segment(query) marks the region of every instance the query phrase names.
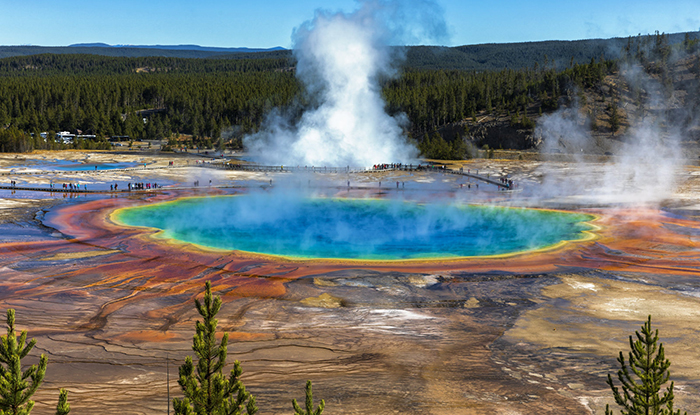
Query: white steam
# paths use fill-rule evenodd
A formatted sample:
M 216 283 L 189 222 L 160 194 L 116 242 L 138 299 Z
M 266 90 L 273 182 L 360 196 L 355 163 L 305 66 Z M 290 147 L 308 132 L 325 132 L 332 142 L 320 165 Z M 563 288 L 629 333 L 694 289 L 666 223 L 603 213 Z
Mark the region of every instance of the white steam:
M 379 163 L 405 162 L 415 159 L 418 151 L 403 137 L 403 126 L 407 124 L 406 116 L 393 117 L 387 114 L 381 92 L 380 79 L 396 75 L 395 63 L 398 49 L 389 45 L 410 41 L 443 39 L 446 31 L 441 9 L 433 2 L 420 0 L 404 1 L 362 1 L 358 10 L 349 14 L 317 11 L 313 20 L 303 23 L 293 34 L 295 56 L 297 60 L 297 77 L 303 83 L 313 107 L 305 112 L 296 123 L 276 112 L 269 115 L 260 132 L 244 139 L 245 145 L 258 161 L 271 164 L 291 164 L 321 166 L 345 166 L 364 167 Z
M 605 141 L 600 134 L 595 137 L 591 132 L 590 122 L 582 113 L 577 103 L 540 119 L 535 133 L 542 138 L 541 151 L 551 157 L 563 159 L 568 162 L 574 161 L 573 168 L 562 175 L 561 168 L 555 170 L 554 174 L 544 176 L 542 196 L 558 196 L 587 195 L 592 203 L 659 203 L 673 194 L 676 185 L 677 169 L 683 165 L 683 155 L 681 149 L 682 133 L 670 125 L 666 115 L 674 98 L 665 96 L 659 82 L 645 74 L 639 67 L 631 66 L 620 69 L 630 89 L 643 91 L 644 98 L 636 103 L 631 100 L 620 100 L 620 111 L 626 111 L 630 126 L 622 133 Z M 604 152 L 609 156 L 602 163 L 599 159 Z

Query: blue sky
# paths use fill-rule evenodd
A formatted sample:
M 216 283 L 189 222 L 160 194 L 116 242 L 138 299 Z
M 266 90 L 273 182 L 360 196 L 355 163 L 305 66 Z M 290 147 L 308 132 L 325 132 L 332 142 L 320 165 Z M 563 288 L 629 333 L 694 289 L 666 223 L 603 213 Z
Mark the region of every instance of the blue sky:
M 0 0 L 0 45 L 24 45 L 61 46 L 75 43 L 102 42 L 110 44 L 196 44 L 204 46 L 265 48 L 277 46 L 291 47 L 291 35 L 294 28 L 313 17 L 315 10 L 321 7 L 328 10 L 350 12 L 358 8 L 354 0 L 232 0 L 228 1 L 214 0 L 127 0 L 106 2 L 101 0 Z M 668 33 L 700 30 L 700 0 L 637 1 L 593 0 L 584 1 L 462 0 L 436 0 L 443 9 L 450 36 L 443 44 L 450 46 L 469 44 L 549 40 L 571 40 L 587 38 L 602 38 L 652 33 L 656 30 Z

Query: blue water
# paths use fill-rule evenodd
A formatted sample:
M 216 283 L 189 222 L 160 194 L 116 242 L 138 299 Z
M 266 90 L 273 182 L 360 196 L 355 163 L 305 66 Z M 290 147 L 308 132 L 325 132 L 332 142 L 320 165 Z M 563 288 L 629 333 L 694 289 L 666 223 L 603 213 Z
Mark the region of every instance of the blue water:
M 48 170 L 75 171 L 86 171 L 105 170 L 122 169 L 135 167 L 143 164 L 138 163 L 128 163 L 103 163 L 85 164 L 81 164 L 59 165 L 50 167 Z
M 31 168 L 49 171 L 84 171 L 107 170 L 131 168 L 144 165 L 143 163 L 129 162 L 97 163 L 65 162 L 67 161 L 42 161 L 24 165 L 11 167 L 14 169 L 26 167 Z
M 503 254 L 546 247 L 564 240 L 581 239 L 591 226 L 585 222 L 593 219 L 590 215 L 551 211 L 467 205 L 423 204 L 401 201 L 356 199 L 302 198 L 280 195 L 256 195 L 191 198 L 120 210 L 114 218 L 125 225 L 150 227 L 163 230 L 162 236 L 218 249 L 247 251 L 287 257 L 395 260 L 462 257 Z

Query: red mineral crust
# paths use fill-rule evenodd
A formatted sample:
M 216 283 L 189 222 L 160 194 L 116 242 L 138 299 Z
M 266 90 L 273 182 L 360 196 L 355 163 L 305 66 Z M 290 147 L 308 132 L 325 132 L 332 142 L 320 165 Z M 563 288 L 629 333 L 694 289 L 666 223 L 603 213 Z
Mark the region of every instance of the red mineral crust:
M 326 260 L 291 260 L 262 255 L 201 249 L 192 245 L 160 240 L 150 237 L 154 231 L 120 226 L 109 220 L 110 213 L 119 208 L 144 202 L 121 198 L 92 201 L 60 208 L 50 219 L 49 224 L 74 239 L 8 244 L 0 245 L 3 261 L 19 256 L 42 258 L 57 254 L 67 254 L 98 250 L 119 250 L 119 254 L 111 254 L 108 261 L 74 271 L 83 274 L 101 275 L 99 279 L 83 288 L 99 285 L 128 284 L 134 290 L 145 291 L 169 281 L 177 281 L 176 288 L 149 295 L 166 295 L 201 288 L 204 280 L 211 280 L 214 286 L 226 291 L 226 296 L 243 297 L 275 297 L 284 295 L 284 282 L 300 277 L 358 268 L 369 270 L 414 273 L 502 271 L 522 274 L 551 272 L 566 269 L 586 268 L 616 271 L 667 273 L 695 275 L 700 265 L 700 257 L 697 253 L 698 243 L 686 234 L 678 233 L 676 229 L 695 229 L 696 222 L 670 216 L 659 210 L 585 210 L 598 216 L 595 240 L 565 244 L 561 247 L 537 252 L 493 257 L 441 260 L 388 261 Z M 149 202 L 166 200 L 175 197 L 171 195 L 152 198 Z M 672 246 L 673 252 L 666 251 Z

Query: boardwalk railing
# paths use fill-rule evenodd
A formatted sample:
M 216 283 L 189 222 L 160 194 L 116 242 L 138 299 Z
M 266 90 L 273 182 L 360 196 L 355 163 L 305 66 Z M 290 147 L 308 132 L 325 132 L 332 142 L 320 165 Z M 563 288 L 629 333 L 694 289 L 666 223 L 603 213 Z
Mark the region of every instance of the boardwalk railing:
M 236 170 L 256 172 L 284 172 L 331 173 L 373 173 L 389 171 L 410 171 L 415 172 L 419 171 L 434 172 L 439 172 L 464 176 L 487 183 L 492 184 L 504 189 L 510 189 L 508 182 L 503 182 L 499 179 L 494 179 L 487 176 L 479 175 L 459 170 L 448 169 L 438 166 L 418 164 L 387 164 L 369 168 L 343 167 L 334 167 L 298 166 L 246 164 L 206 162 L 195 164 L 199 167 L 229 170 Z
M 474 174 L 469 171 L 447 169 L 441 166 L 415 164 L 386 164 L 374 166 L 369 168 L 343 167 L 290 166 L 280 165 L 241 164 L 222 161 L 213 161 L 209 162 L 198 162 L 184 166 L 166 166 L 134 167 L 122 169 L 85 170 L 60 171 L 52 170 L 18 172 L 4 172 L 0 174 L 5 175 L 93 173 L 166 169 L 186 167 L 197 167 L 214 169 L 256 172 L 317 173 L 321 174 L 328 173 L 340 174 L 375 173 L 390 171 L 431 172 L 459 175 L 494 185 L 505 190 L 511 189 L 509 182 L 481 175 Z M 55 187 L 22 186 L 22 187 L 0 184 L 0 190 L 21 190 L 68 193 L 105 193 L 105 190 L 95 190 Z M 109 192 L 114 193 L 155 190 L 157 189 L 120 189 Z

